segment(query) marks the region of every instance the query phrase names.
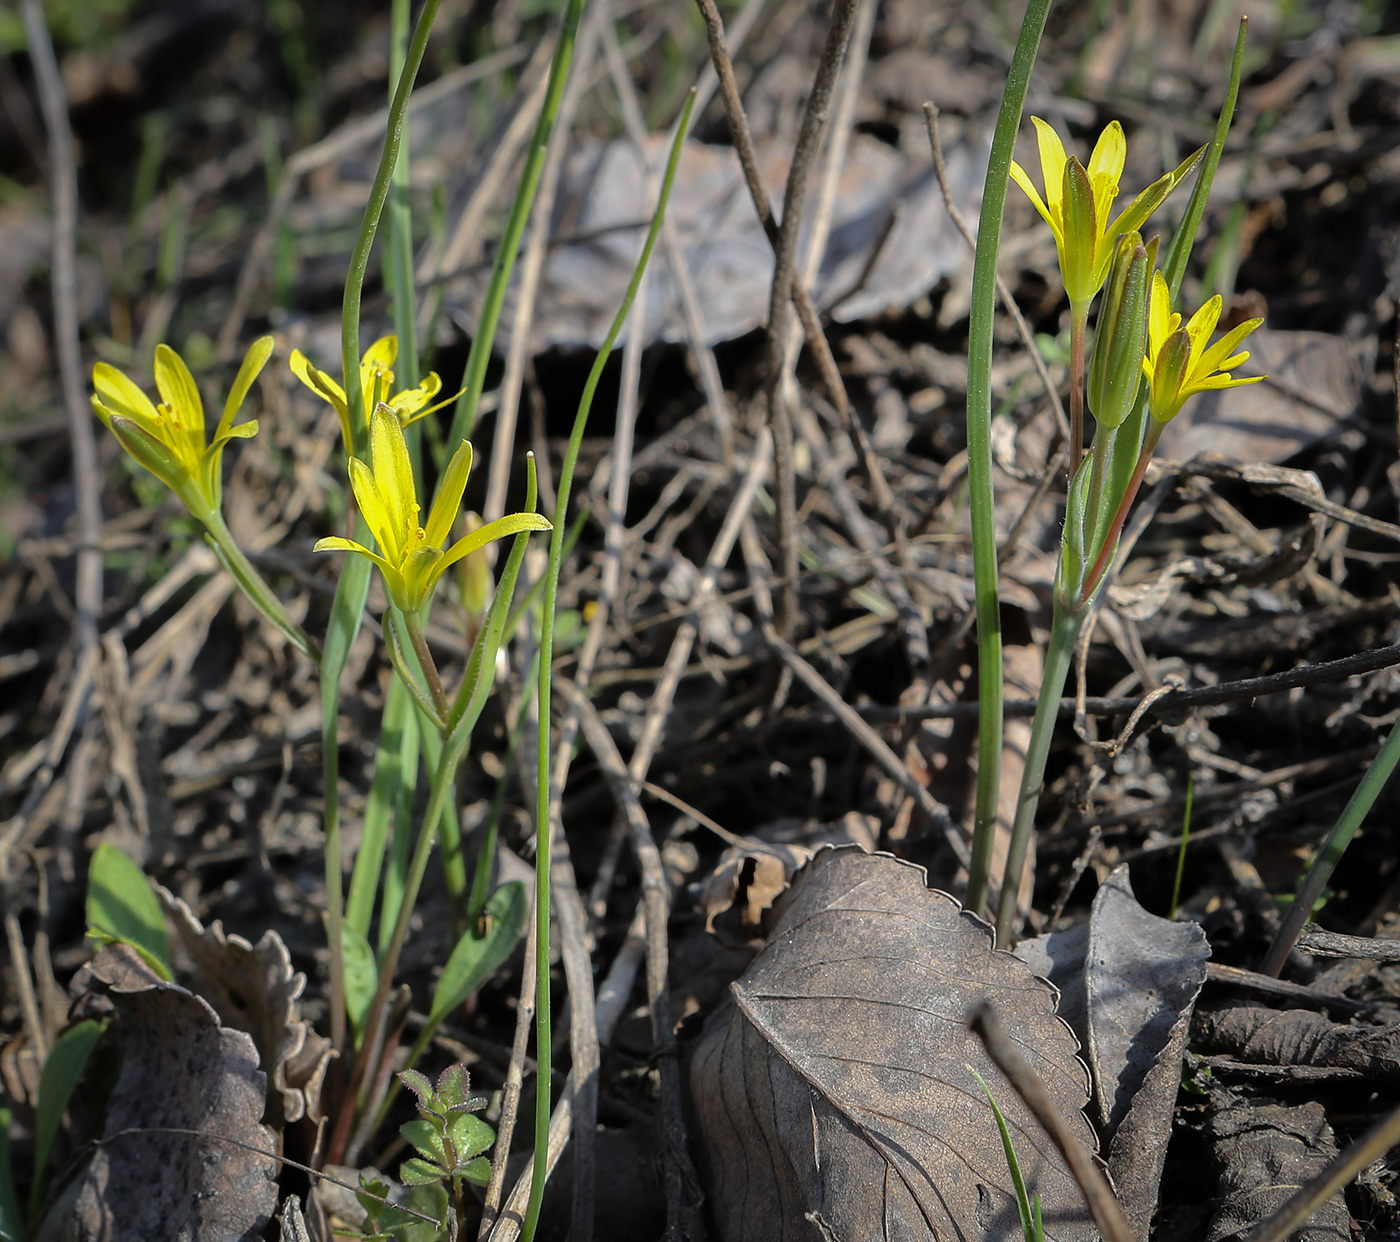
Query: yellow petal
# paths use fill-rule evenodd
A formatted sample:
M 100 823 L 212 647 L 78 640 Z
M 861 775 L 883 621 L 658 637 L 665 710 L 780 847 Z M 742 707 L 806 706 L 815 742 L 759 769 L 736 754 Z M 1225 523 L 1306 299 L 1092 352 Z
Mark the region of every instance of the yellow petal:
M 401 540 L 391 514 L 371 472 L 357 457 L 349 460 L 349 472 L 352 489 L 361 513 L 382 552 L 396 563 L 401 557 Z
M 1039 213 L 1050 227 L 1058 246 L 1062 240 L 1062 231 L 1058 219 L 1052 214 L 1027 174 L 1019 164 L 1013 161 L 1010 168 L 1010 175 L 1015 182 L 1028 196 Z
M 289 360 L 290 369 L 304 384 L 320 397 L 334 406 L 338 411 L 343 413 L 346 407 L 347 398 L 341 385 L 330 376 L 316 368 L 299 350 L 293 350 Z
M 386 401 L 399 417 L 402 424 L 411 421 L 411 417 L 431 401 L 441 389 L 441 378 L 435 373 L 431 373 L 414 388 L 404 390 Z
M 1222 298 L 1217 294 L 1207 301 L 1191 318 L 1185 327 L 1192 341 L 1192 359 L 1200 358 L 1218 323 L 1223 305 Z
M 103 407 L 111 414 L 117 414 L 131 419 L 155 434 L 158 427 L 156 408 L 144 391 L 122 372 L 105 362 L 96 362 L 93 371 L 93 383 Z
M 1120 123 L 1115 119 L 1102 131 L 1091 156 L 1087 170 L 1094 181 L 1101 177 L 1107 177 L 1113 184 L 1113 194 L 1117 194 L 1117 184 L 1121 178 L 1126 160 L 1126 141 Z
M 464 439 L 445 469 L 425 526 L 425 537 L 427 544 L 437 548 L 444 547 L 452 529 L 471 470 L 473 457 L 471 445 Z
M 181 356 L 162 342 L 156 346 L 154 364 L 156 385 L 165 403 L 175 410 L 185 431 L 192 435 L 197 432 L 202 447 L 204 428 L 204 415 L 201 397 L 190 371 Z
M 416 533 L 418 526 L 418 505 L 411 461 L 399 419 L 386 406 L 377 406 L 373 413 L 371 423 L 371 449 L 374 480 L 388 517 L 395 527 L 395 548 L 404 549 L 410 534 Z
M 1066 159 L 1064 146 L 1053 128 L 1039 117 L 1031 117 L 1036 129 L 1047 205 L 1054 216 L 1059 217 L 1062 211 L 1061 199 L 1064 167 Z
M 1159 270 L 1154 272 L 1150 300 L 1148 333 L 1150 354 L 1154 360 L 1162 345 L 1173 329 L 1171 323 L 1172 316 L 1169 289 L 1162 274 Z
M 249 390 L 272 354 L 275 342 L 272 336 L 263 336 L 254 341 L 247 353 L 228 395 L 222 415 L 215 434 L 215 438 L 226 433 L 231 426 Z
M 524 532 L 551 530 L 553 525 L 539 513 L 518 513 L 505 516 L 483 526 L 460 539 L 443 556 L 441 569 L 445 569 L 477 549 L 495 540 Z
M 392 386 L 393 372 L 397 357 L 398 343 L 396 335 L 388 335 L 375 341 L 363 355 L 360 368 L 363 401 L 366 410 L 372 410 L 378 402 L 387 400 L 389 391 Z

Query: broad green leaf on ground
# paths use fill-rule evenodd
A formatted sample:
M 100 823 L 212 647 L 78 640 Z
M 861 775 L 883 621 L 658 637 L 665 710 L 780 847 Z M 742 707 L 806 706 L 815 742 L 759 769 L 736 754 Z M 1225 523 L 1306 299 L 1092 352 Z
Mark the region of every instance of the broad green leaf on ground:
M 1021 1231 L 1015 1196 L 995 1118 L 972 1071 L 982 1075 L 1002 1106 L 1028 1188 L 1042 1197 L 1046 1238 L 1054 1242 L 1089 1242 L 1097 1236 L 1081 1194 L 1058 1153 L 965 1025 L 967 1012 L 976 1001 L 991 1000 L 1077 1136 L 1092 1150 L 1095 1138 L 1082 1109 L 1088 1098 L 1088 1077 L 1070 1029 L 1054 1014 L 1055 991 L 1013 956 L 993 950 L 990 929 L 947 895 L 927 888 L 923 869 L 884 855 L 841 849 L 819 852 L 775 907 L 775 928 L 747 974 L 733 986 L 733 1003 L 713 1017 L 692 1061 L 691 1086 L 710 1175 L 708 1190 L 721 1242 L 806 1242 L 827 1235 L 849 1242 L 1016 1239 Z
M 500 886 L 487 901 L 484 911 L 486 934 L 478 939 L 475 928 L 468 928 L 453 950 L 435 989 L 430 1014 L 430 1024 L 439 1023 L 480 986 L 507 958 L 523 933 L 529 905 L 524 884 L 514 881 Z
M 1018 944 L 1015 954 L 1061 989 L 1060 1015 L 1071 1025 L 1084 1048 L 1094 1090 L 1094 1112 L 1107 1147 L 1107 1163 L 1127 1219 L 1139 1237 L 1146 1237 L 1156 1204 L 1179 1085 L 1182 1060 L 1196 1000 L 1205 980 L 1209 946 L 1198 923 L 1163 919 L 1145 910 L 1135 899 L 1126 865 L 1115 870 L 1096 893 L 1088 925 Z
M 90 863 L 86 909 L 87 935 L 99 945 L 120 942 L 130 944 L 167 980 L 174 978 L 170 966 L 165 918 L 151 885 L 138 866 L 119 849 L 105 842 L 97 847 Z
M 250 1036 L 221 1026 L 211 1006 L 187 990 L 160 978 L 134 949 L 122 943 L 104 947 L 73 981 L 81 1003 L 110 1005 L 120 1067 L 108 1098 L 104 1137 L 58 1203 L 51 1205 L 35 1242 L 142 1242 L 177 1238 L 205 1242 L 261 1237 L 277 1202 L 275 1135 L 259 1122 L 264 1108 L 265 1080 Z

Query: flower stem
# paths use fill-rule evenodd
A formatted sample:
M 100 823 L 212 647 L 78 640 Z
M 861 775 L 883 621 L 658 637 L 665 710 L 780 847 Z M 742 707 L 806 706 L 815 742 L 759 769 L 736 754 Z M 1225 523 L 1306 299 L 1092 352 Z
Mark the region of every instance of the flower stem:
M 203 518 L 217 557 L 253 604 L 293 645 L 301 654 L 319 664 L 321 657 L 320 647 L 287 614 L 281 603 L 238 546 L 219 512 L 215 511 Z
M 1083 456 L 1085 362 L 1088 305 L 1077 306 L 1071 305 L 1070 367 L 1069 376 L 1070 449 L 1069 468 L 1069 478 L 1073 479 L 1078 469 Z
M 1121 533 L 1128 512 L 1139 489 L 1163 426 L 1154 419 L 1150 422 L 1137 463 L 1112 522 L 1104 536 L 1102 544 L 1090 572 L 1086 575 L 1078 606 L 1083 607 L 1091 599 L 1107 569 Z
M 1017 907 L 1017 898 L 1043 783 L 1044 771 L 1058 713 L 1059 703 L 1071 663 L 1074 647 L 1088 609 L 1082 606 L 1067 610 L 1061 603 L 1057 591 L 1050 639 L 1047 647 L 1042 682 L 1026 755 L 999 900 L 996 928 L 996 943 L 998 948 L 1010 948 Z
M 426 640 L 419 611 L 403 614 L 404 625 L 423 671 L 439 720 L 444 722 L 449 719 L 451 708 Z

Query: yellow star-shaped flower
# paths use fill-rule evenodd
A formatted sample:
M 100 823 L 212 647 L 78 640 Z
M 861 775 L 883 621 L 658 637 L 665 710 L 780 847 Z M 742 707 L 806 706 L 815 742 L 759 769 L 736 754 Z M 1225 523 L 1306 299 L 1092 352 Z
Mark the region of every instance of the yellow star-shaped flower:
M 1118 236 L 1139 229 L 1201 158 L 1201 150 L 1144 190 L 1115 218 L 1110 219 L 1111 208 L 1120 191 L 1120 180 L 1126 163 L 1126 142 L 1121 125 L 1115 120 L 1104 129 L 1096 143 L 1087 168 L 1075 156 L 1067 156 L 1062 141 L 1050 125 L 1034 116 L 1046 196 L 1041 196 L 1023 167 L 1013 161 L 1010 172 L 1050 227 L 1055 238 L 1064 286 L 1074 309 L 1083 313 L 1106 280 Z
M 1197 393 L 1261 382 L 1263 376 L 1233 378 L 1228 372 L 1250 358 L 1249 351 L 1236 351 L 1241 342 L 1264 322 L 1262 318 L 1249 319 L 1229 331 L 1213 345 L 1207 346 L 1222 312 L 1222 299 L 1217 294 L 1198 309 L 1183 329 L 1181 314 L 1171 312 L 1169 291 L 1161 272 L 1154 273 L 1148 321 L 1148 350 L 1142 366 L 1149 385 L 1149 409 L 1153 419 L 1162 425 L 1174 418 L 1188 399 Z
M 551 530 L 551 522 L 536 513 L 509 514 L 477 529 L 446 547 L 471 471 L 472 449 L 464 439 L 448 463 L 425 525 L 419 525 L 419 507 L 410 460 L 398 412 L 382 401 L 375 406 L 371 419 L 371 464 L 352 456 L 348 468 L 354 496 L 379 549 L 377 553 L 347 538 L 323 537 L 314 550 L 344 550 L 369 558 L 379 567 L 394 605 L 406 614 L 416 614 L 429 599 L 443 572 L 473 551 L 497 539 L 526 531 Z
M 441 380 L 435 372 L 428 374 L 416 387 L 391 395 L 398 349 L 397 336 L 389 335 L 376 340 L 365 352 L 360 362 L 360 378 L 367 425 L 370 420 L 368 414 L 380 404 L 388 405 L 399 418 L 402 425 L 409 424 L 441 407 L 428 405 L 442 388 Z M 313 365 L 300 350 L 294 350 L 289 360 L 290 369 L 304 384 L 335 409 L 340 420 L 343 439 L 347 452 L 353 451 L 353 440 L 349 420 L 347 395 L 339 382 Z
M 178 353 L 163 343 L 156 346 L 153 370 L 161 401 L 157 406 L 130 377 L 106 362 L 96 362 L 93 372 L 94 395 L 90 398 L 94 410 L 130 456 L 170 487 L 192 513 L 207 524 L 220 512 L 222 495 L 221 456 L 230 439 L 255 436 L 259 425 L 255 419 L 235 426 L 234 421 L 250 388 L 273 351 L 273 337 L 265 336 L 252 343 L 230 391 L 212 440 L 206 443 L 205 415 L 201 397 L 190 370 Z

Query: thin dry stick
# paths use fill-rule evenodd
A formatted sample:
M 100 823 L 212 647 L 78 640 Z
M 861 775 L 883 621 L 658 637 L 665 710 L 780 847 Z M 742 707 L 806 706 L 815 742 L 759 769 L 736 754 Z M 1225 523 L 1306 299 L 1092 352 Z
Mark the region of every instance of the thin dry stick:
M 632 778 L 639 781 L 644 779 L 660 742 L 664 725 L 682 674 L 689 660 L 698 631 L 698 619 L 702 610 L 712 599 L 719 572 L 727 562 L 743 525 L 751 520 L 751 510 L 759 488 L 766 479 L 773 455 L 773 440 L 770 432 L 765 428 L 760 434 L 747 469 L 706 561 L 690 601 L 691 614 L 679 626 L 651 699 L 629 767 Z
M 713 352 L 706 343 L 700 306 L 673 221 L 669 215 L 663 220 L 661 238 L 672 279 L 676 287 L 691 353 L 716 433 L 720 440 L 722 457 L 727 469 L 734 467 L 733 418 Z M 646 128 L 633 83 L 627 71 L 615 25 L 609 22 L 604 33 L 604 48 L 607 64 L 621 108 L 625 128 L 642 162 L 646 155 Z M 698 117 L 704 106 L 698 96 L 691 114 Z M 717 81 L 710 68 L 709 85 L 712 92 Z M 756 12 L 761 0 L 752 0 L 750 7 Z
M 1400 1142 L 1400 1109 L 1398 1107 L 1346 1151 L 1340 1154 L 1321 1172 L 1298 1189 L 1279 1211 L 1246 1235 L 1245 1242 L 1281 1242 L 1300 1229 L 1320 1206 Z
M 502 1088 L 501 1109 L 492 1161 L 491 1177 L 486 1189 L 478 1238 L 485 1239 L 498 1218 L 509 1156 L 520 1103 L 526 1057 L 535 1011 L 536 953 L 536 920 L 529 918 L 516 1024 L 506 1079 Z
M 1005 280 L 998 274 L 996 278 L 996 286 L 1003 305 L 1012 316 L 1023 344 L 1052 405 L 1058 426 L 1065 437 L 1069 434 L 1068 420 L 1057 390 L 1035 341 L 1034 335 Z M 975 249 L 976 240 L 953 197 L 949 186 L 938 126 L 939 109 L 931 102 L 925 102 L 923 106 L 934 162 L 935 172 L 949 217 L 970 248 Z
M 218 338 L 217 353 L 220 360 L 228 361 L 233 355 L 250 308 L 256 284 L 271 250 L 272 240 L 291 203 L 301 178 L 360 144 L 381 138 L 387 124 L 388 108 L 348 123 L 312 146 L 297 153 L 287 161 L 278 190 L 240 268 L 234 294 Z M 426 87 L 414 91 L 409 103 L 409 121 L 422 109 L 475 82 L 498 73 L 527 57 L 523 44 L 492 55 L 458 69 Z
M 668 946 L 669 890 L 662 861 L 647 818 L 617 747 L 593 705 L 572 687 L 586 737 L 612 787 L 614 796 L 626 817 L 641 874 L 646 926 L 647 954 L 646 982 L 655 1056 L 659 1059 L 663 1145 L 662 1156 L 668 1215 L 667 1236 L 696 1237 L 699 1225 L 697 1180 L 689 1159 L 678 1060 L 671 1016 L 668 979 L 669 951 Z
M 1094 1159 L 1068 1127 L 1040 1079 L 1003 1028 L 993 1006 L 983 1001 L 974 1008 L 969 1025 L 981 1040 L 989 1056 L 1008 1080 L 1059 1150 L 1084 1195 L 1097 1226 L 1108 1242 L 1137 1242 L 1105 1177 Z
M 783 355 L 791 313 L 792 291 L 796 275 L 794 258 L 810 172 L 825 125 L 831 93 L 844 55 L 859 0 L 836 0 L 825 44 L 809 94 L 789 167 L 782 216 L 774 248 L 774 267 L 770 296 L 765 365 L 765 395 L 768 422 L 774 433 L 777 471 L 778 530 L 782 583 L 777 621 L 777 631 L 785 640 L 795 636 L 798 621 L 797 588 L 799 570 L 794 437 L 790 412 L 782 396 Z

